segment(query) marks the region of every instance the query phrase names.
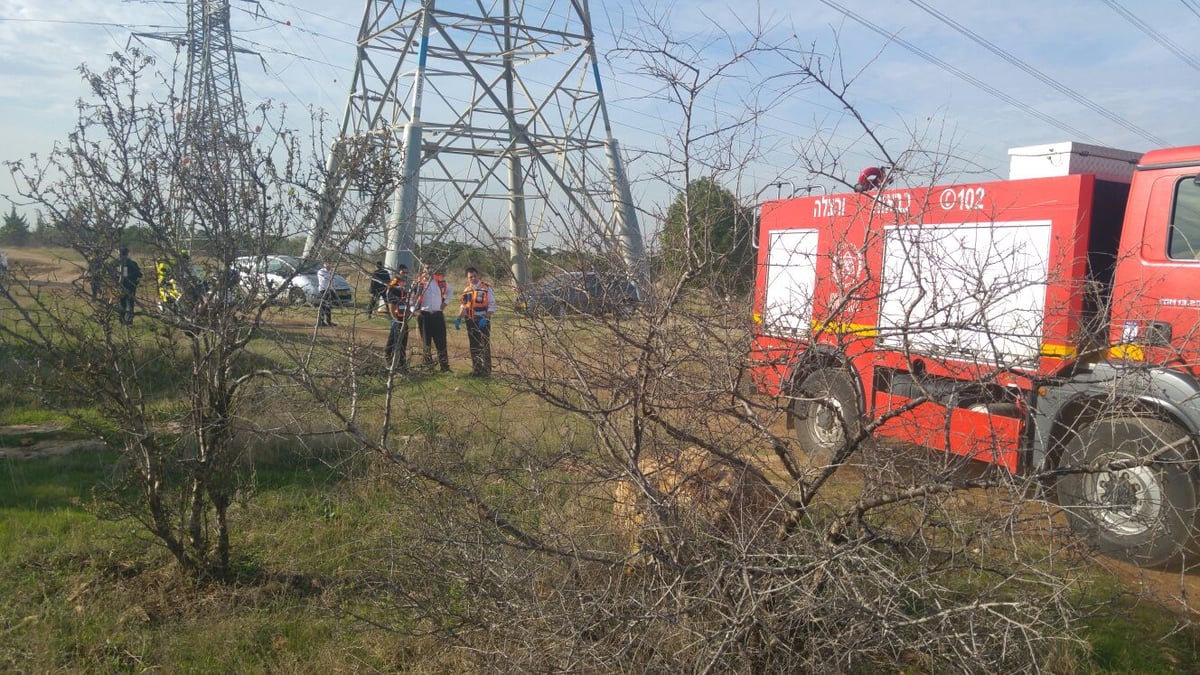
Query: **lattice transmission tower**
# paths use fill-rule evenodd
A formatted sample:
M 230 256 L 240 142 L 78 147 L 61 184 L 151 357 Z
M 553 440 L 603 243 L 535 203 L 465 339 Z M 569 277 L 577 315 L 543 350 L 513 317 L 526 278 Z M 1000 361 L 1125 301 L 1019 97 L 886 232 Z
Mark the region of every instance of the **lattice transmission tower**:
M 249 139 L 235 53 L 256 54 L 235 44 L 230 27 L 230 0 L 187 0 L 187 25 L 185 31 L 178 33 L 135 33 L 135 37 L 143 37 L 171 42 L 187 56 L 183 91 L 177 102 L 176 121 L 181 129 L 180 137 L 186 161 L 210 184 L 218 183 L 232 193 L 241 188 L 246 164 L 244 155 Z M 176 191 L 185 190 L 185 186 L 174 186 Z
M 335 177 L 354 173 L 342 165 L 365 146 L 390 154 L 397 186 L 384 237 L 387 265 L 412 264 L 417 237 L 428 242 L 463 236 L 491 245 L 508 242 L 514 282 L 529 282 L 529 251 L 534 244 L 619 255 L 635 271 L 643 258 L 642 241 L 618 142 L 613 137 L 603 93 L 587 0 L 393 1 L 367 0 L 359 32 L 353 79 L 339 135 L 330 149 L 327 176 Z M 326 202 L 316 218 L 305 248 L 306 257 L 328 237 L 339 205 L 353 188 L 351 179 L 325 188 Z
M 229 138 L 241 140 L 247 138 L 244 106 L 241 93 L 235 51 L 248 51 L 235 46 L 230 31 L 230 0 L 189 0 L 187 6 L 188 18 L 186 38 L 188 60 L 185 75 L 185 88 L 184 104 L 188 135 L 208 138 L 222 133 Z

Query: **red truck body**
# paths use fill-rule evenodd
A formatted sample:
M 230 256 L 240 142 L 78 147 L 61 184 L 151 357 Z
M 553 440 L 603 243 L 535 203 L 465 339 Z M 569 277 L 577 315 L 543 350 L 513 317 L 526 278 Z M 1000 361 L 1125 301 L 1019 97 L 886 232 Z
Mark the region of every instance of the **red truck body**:
M 1142 156 L 1076 144 L 1014 149 L 1013 174 L 1036 177 L 934 187 L 896 188 L 768 201 L 760 209 L 752 375 L 763 392 L 788 399 L 800 443 L 834 456 L 860 428 L 878 437 L 914 443 L 1003 466 L 1013 472 L 1051 470 L 1070 462 L 1123 461 L 1131 451 L 1112 435 L 1134 435 L 1125 426 L 1170 424 L 1182 438 L 1169 452 L 1193 459 L 1200 419 L 1200 189 L 1200 146 L 1153 151 Z M 1182 479 L 1153 467 L 1098 474 L 1084 486 L 1090 506 L 1113 509 L 1111 518 L 1073 518 L 1081 528 L 1097 530 L 1101 549 L 1147 565 L 1176 560 L 1190 543 L 1179 530 L 1192 531 L 1200 493 L 1194 465 L 1183 472 L 1193 487 L 1184 504 L 1168 504 Z M 1166 525 L 1160 522 L 1168 508 L 1191 510 Z M 1107 437 L 1108 455 L 1082 443 Z

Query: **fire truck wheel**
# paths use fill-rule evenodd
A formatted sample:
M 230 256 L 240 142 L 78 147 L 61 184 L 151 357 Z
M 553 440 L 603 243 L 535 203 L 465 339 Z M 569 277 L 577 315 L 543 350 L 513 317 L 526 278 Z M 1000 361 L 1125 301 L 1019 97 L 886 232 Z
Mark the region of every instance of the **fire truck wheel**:
M 849 374 L 842 370 L 834 369 L 822 369 L 812 373 L 803 380 L 795 394 L 791 409 L 796 436 L 803 450 L 808 453 L 810 463 L 825 464 L 859 433 L 861 422 L 856 387 Z
M 1065 449 L 1059 469 L 1090 469 L 1094 472 L 1068 474 L 1058 480 L 1058 495 L 1074 530 L 1088 540 L 1101 553 L 1145 567 L 1163 567 L 1175 564 L 1188 547 L 1200 500 L 1198 493 L 1195 448 L 1187 439 L 1186 431 L 1169 422 L 1148 418 L 1125 417 L 1096 420 L 1081 430 Z M 1107 470 L 1115 461 L 1127 464 L 1114 470 Z M 1138 464 L 1148 457 L 1154 457 L 1152 462 Z

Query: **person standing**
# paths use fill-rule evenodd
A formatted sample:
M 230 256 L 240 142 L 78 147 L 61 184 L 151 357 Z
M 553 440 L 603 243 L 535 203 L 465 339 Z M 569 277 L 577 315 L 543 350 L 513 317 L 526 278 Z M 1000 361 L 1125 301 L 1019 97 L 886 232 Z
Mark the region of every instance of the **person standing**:
M 190 255 L 188 249 L 183 249 L 174 257 L 168 257 L 157 262 L 156 268 L 159 298 L 162 308 L 178 311 L 180 303 L 185 300 L 190 302 L 195 299 L 192 294 L 194 287 L 190 274 Z
M 491 285 L 483 282 L 477 269 L 469 266 L 466 270 L 467 285 L 461 296 L 461 304 L 458 317 L 455 322 L 455 329 L 459 329 L 462 322 L 466 321 L 472 368 L 471 377 L 489 377 L 491 373 L 490 332 L 491 317 L 496 309 L 495 295 Z
M 88 262 L 87 275 L 90 286 L 91 298 L 94 300 L 99 298 L 101 288 L 106 271 L 111 272 L 111 268 L 105 271 L 106 264 L 107 252 L 102 253 L 96 250 L 95 257 Z
M 418 328 L 423 344 L 424 364 L 432 370 L 434 364 L 431 347 L 436 347 L 441 372 L 450 372 L 448 357 L 446 327 L 444 309 L 451 296 L 449 286 L 443 274 L 434 272 L 427 265 L 423 270 L 414 293 L 413 302 Z
M 366 312 L 367 319 L 372 317 L 378 307 L 382 304 L 386 305 L 383 295 L 388 288 L 389 284 L 392 279 L 392 275 L 381 260 L 375 263 L 376 268 L 370 275 L 369 291 L 370 295 Z
M 126 325 L 131 325 L 134 317 L 137 290 L 142 274 L 139 265 L 128 256 L 128 248 L 122 247 L 118 250 L 117 273 L 117 280 L 120 294 L 118 303 L 120 321 Z
M 318 327 L 325 326 L 336 326 L 332 321 L 331 306 L 332 302 L 330 297 L 332 290 L 333 270 L 328 262 L 323 262 L 321 267 L 317 273 L 319 302 L 318 323 Z
M 400 264 L 396 269 L 394 275 L 382 294 L 385 305 L 391 319 L 391 326 L 385 349 L 385 358 L 389 368 L 395 368 L 401 371 L 407 371 L 407 352 L 410 312 L 410 291 L 407 265 Z

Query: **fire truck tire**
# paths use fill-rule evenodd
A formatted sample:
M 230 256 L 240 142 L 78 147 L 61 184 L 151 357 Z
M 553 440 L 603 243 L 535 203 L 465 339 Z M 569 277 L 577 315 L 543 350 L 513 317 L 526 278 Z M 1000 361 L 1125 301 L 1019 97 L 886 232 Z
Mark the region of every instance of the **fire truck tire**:
M 814 372 L 805 377 L 796 391 L 791 410 L 796 437 L 802 449 L 807 453 L 810 464 L 826 464 L 853 439 L 858 435 L 861 428 L 861 419 L 856 386 L 848 373 L 839 369 L 823 369 Z
M 1066 447 L 1059 463 L 1060 470 L 1092 469 L 1096 471 L 1063 475 L 1058 482 L 1058 496 L 1073 528 L 1100 553 L 1144 567 L 1168 567 L 1176 565 L 1189 547 L 1200 501 L 1198 490 L 1195 448 L 1184 429 L 1167 421 L 1140 417 L 1121 417 L 1095 420 L 1081 430 Z M 1105 471 L 1114 462 L 1134 463 L 1154 454 L 1154 462 Z

